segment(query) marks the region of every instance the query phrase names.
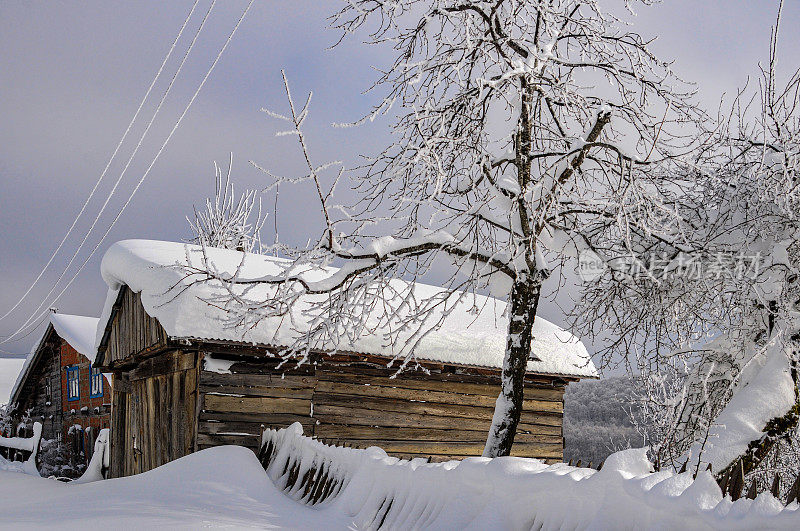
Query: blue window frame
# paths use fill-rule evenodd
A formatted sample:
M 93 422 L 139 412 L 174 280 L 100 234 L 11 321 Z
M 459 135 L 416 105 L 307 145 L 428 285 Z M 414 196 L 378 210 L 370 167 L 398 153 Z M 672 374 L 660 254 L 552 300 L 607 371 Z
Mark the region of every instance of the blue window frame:
M 68 401 L 77 401 L 80 397 L 79 367 L 66 367 L 67 375 L 67 395 Z
M 91 368 L 90 387 L 90 396 L 91 398 L 103 396 L 103 376 L 99 368 Z

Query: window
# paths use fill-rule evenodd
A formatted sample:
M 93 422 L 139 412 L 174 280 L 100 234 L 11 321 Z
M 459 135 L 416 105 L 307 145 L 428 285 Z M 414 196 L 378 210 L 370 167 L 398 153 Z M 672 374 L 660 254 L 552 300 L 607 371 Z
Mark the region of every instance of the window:
M 74 401 L 79 399 L 80 395 L 79 367 L 66 367 L 67 375 L 67 393 L 68 401 Z
M 103 395 L 103 376 L 99 368 L 91 368 L 90 389 L 90 397 L 99 397 Z

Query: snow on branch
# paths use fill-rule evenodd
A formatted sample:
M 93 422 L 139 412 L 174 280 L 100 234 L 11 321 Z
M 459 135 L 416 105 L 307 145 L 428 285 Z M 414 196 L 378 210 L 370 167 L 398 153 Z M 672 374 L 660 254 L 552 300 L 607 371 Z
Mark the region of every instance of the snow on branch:
M 311 184 L 323 223 L 306 248 L 282 248 L 293 261 L 278 275 L 262 278 L 187 271 L 199 281 L 219 281 L 227 286 L 226 296 L 211 302 L 231 312 L 231 324 L 247 328 L 264 315 L 293 317 L 292 309 L 308 296 L 327 295 L 316 302 L 313 323 L 295 349 L 305 358 L 315 345 L 329 345 L 354 334 L 385 334 L 388 349 L 410 362 L 419 339 L 446 320 L 453 301 L 463 301 L 483 290 L 508 301 L 509 323 L 503 390 L 493 431 L 506 441 L 487 444 L 487 456 L 508 453 L 522 405 L 521 384 L 530 355 L 530 343 L 543 283 L 589 248 L 608 265 L 625 256 L 644 264 L 655 248 L 685 248 L 684 212 L 675 205 L 689 181 L 664 169 L 688 153 L 693 141 L 686 131 L 703 115 L 692 102 L 692 90 L 647 48 L 650 41 L 628 30 L 617 16 L 603 12 L 597 2 L 502 0 L 467 2 L 457 0 L 351 0 L 331 21 L 345 36 L 363 32 L 368 43 L 393 50 L 394 60 L 382 67 L 369 93 L 378 98 L 370 113 L 351 125 L 367 126 L 382 115 L 391 118 L 392 142 L 376 154 L 362 152 L 358 165 L 319 164 L 309 149 L 304 128 L 310 114 L 311 95 L 298 106 L 284 74 L 288 112 L 267 112 L 285 126 L 279 137 L 298 144 L 303 170 L 300 176 L 282 177 L 264 169 L 274 190 L 286 184 Z M 451 265 L 442 291 L 428 301 L 392 281 L 419 279 L 441 263 Z M 412 340 L 397 345 L 398 331 L 411 334 Z M 338 185 L 350 189 L 337 194 Z
M 266 213 L 262 214 L 261 201 L 256 190 L 247 190 L 237 198 L 230 178 L 232 169 L 233 157 L 231 153 L 228 169 L 224 176 L 221 168 L 215 163 L 215 192 L 213 200 L 209 197 L 205 203 L 205 209 L 200 211 L 194 208 L 194 220 L 186 218 L 195 236 L 191 241 L 201 245 L 250 252 L 259 252 L 261 248 L 260 231 L 266 220 Z
M 618 262 L 584 290 L 581 306 L 573 313 L 589 337 L 612 336 L 603 355 L 638 352 L 632 371 L 642 375 L 641 399 L 651 413 L 652 452 L 665 465 L 703 470 L 710 465 L 720 480 L 737 479 L 740 489 L 746 476 L 772 477 L 774 462 L 792 463 L 791 478 L 800 470 L 800 455 L 796 443 L 800 397 L 798 370 L 800 363 L 800 311 L 799 180 L 800 129 L 798 120 L 800 73 L 795 73 L 778 89 L 775 74 L 777 22 L 770 41 L 769 60 L 756 87 L 741 87 L 731 103 L 722 103 L 717 117 L 701 123 L 696 149 L 689 156 L 656 165 L 659 172 L 671 173 L 675 186 L 663 196 L 662 210 L 653 213 L 678 222 L 663 225 L 665 230 L 651 234 L 632 231 L 623 235 L 629 248 L 649 251 L 649 261 L 637 262 L 613 246 L 619 235 L 608 234 L 608 244 L 597 249 Z

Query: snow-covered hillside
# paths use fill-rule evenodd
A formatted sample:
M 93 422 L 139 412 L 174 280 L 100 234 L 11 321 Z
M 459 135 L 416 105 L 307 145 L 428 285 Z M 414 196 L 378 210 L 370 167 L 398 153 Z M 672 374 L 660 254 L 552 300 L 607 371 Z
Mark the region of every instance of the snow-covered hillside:
M 614 451 L 643 445 L 642 437 L 636 430 L 631 422 L 628 411 L 632 404 L 629 397 L 634 390 L 633 382 L 627 377 L 605 377 L 601 380 L 584 380 L 568 384 L 564 404 L 564 435 L 565 441 L 564 458 L 568 461 L 581 459 L 584 464 L 589 463 L 599 464 Z

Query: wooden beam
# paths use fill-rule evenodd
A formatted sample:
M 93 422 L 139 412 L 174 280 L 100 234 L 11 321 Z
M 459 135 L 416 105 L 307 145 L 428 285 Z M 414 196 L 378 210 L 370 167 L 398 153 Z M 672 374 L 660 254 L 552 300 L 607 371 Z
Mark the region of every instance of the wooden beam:
M 396 378 L 381 377 L 350 373 L 336 373 L 322 369 L 317 372 L 317 377 L 320 381 L 350 383 L 360 385 L 369 385 L 444 392 L 485 396 L 496 399 L 500 391 L 500 383 L 475 383 L 450 380 L 438 380 L 435 376 L 428 379 L 411 379 L 403 375 Z M 563 401 L 564 387 L 540 386 L 527 383 L 524 389 L 525 398 L 542 400 Z
M 486 438 L 486 431 L 478 430 L 468 430 L 434 429 L 423 426 L 405 427 L 381 427 L 325 424 L 319 424 L 314 431 L 315 437 L 330 439 L 335 439 L 356 441 L 361 440 L 401 440 L 434 441 L 485 442 Z M 542 432 L 535 434 L 518 434 L 514 441 L 518 442 L 529 442 L 561 444 L 562 439 L 559 427 L 542 427 Z
M 246 397 L 239 397 L 212 395 L 205 394 L 203 398 L 203 409 L 207 411 L 215 411 L 239 413 L 284 413 L 304 415 L 310 415 L 311 409 L 311 400 L 284 398 Z
M 282 378 L 280 374 L 273 373 L 269 374 L 223 374 L 202 370 L 200 374 L 200 381 L 202 386 L 230 386 L 253 387 L 287 388 L 298 389 L 312 389 L 315 387 L 317 380 L 314 376 L 302 375 L 286 375 Z
M 460 385 L 452 384 L 449 392 L 420 389 L 407 389 L 400 387 L 387 387 L 382 385 L 368 384 L 344 383 L 327 380 L 320 380 L 317 385 L 315 393 L 371 397 L 390 398 L 411 401 L 425 402 L 494 408 L 496 396 L 460 394 Z M 540 400 L 528 398 L 523 401 L 523 410 L 562 413 L 564 404 L 560 401 L 554 401 Z M 388 381 L 382 383 L 388 386 Z
M 364 448 L 371 446 L 379 446 L 388 453 L 403 453 L 453 455 L 480 456 L 484 448 L 484 442 L 453 442 L 409 441 L 365 440 L 357 441 L 357 447 Z M 515 442 L 514 447 L 518 455 L 523 454 L 549 458 L 559 458 L 563 455 L 560 444 L 532 443 Z
M 416 402 L 400 399 L 379 398 L 373 397 L 367 399 L 363 397 L 314 392 L 314 411 L 321 411 L 320 407 L 333 406 L 345 408 L 377 410 L 383 412 L 396 412 L 401 414 L 410 413 L 428 416 L 442 416 L 491 420 L 495 409 L 491 407 L 464 406 L 457 404 L 445 404 L 429 402 Z M 538 423 L 538 419 L 546 415 L 558 416 L 560 425 L 560 412 L 540 411 L 527 411 L 523 410 L 520 417 L 523 422 L 527 421 Z

